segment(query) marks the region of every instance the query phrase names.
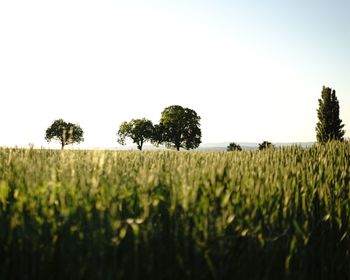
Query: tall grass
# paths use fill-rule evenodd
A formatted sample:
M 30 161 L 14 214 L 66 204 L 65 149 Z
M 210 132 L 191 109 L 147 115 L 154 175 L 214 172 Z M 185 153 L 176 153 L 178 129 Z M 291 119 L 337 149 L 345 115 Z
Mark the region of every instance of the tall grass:
M 59 151 L 24 149 L 0 149 L 0 279 L 350 279 L 350 143 L 332 143 L 327 145 L 305 149 L 295 147 L 257 152 L 207 153 L 170 152 L 86 151 Z

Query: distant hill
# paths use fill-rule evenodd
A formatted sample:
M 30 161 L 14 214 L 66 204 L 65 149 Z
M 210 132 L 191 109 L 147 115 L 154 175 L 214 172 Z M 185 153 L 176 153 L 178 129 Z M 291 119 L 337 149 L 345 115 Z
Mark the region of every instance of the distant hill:
M 199 150 L 214 151 L 226 151 L 226 149 L 230 142 L 222 142 L 220 143 L 205 143 L 201 145 L 198 149 Z M 302 147 L 309 147 L 315 144 L 315 142 L 293 142 L 289 143 L 272 143 L 275 147 L 279 147 L 295 145 L 299 145 Z M 259 145 L 259 143 L 244 142 L 235 142 L 238 144 L 242 147 L 243 150 L 257 150 Z
M 217 143 L 205 143 L 201 144 L 197 151 L 226 151 L 226 149 L 230 142 L 219 142 Z M 289 146 L 294 145 L 299 145 L 302 147 L 308 147 L 312 146 L 316 142 L 300 142 L 280 143 L 276 143 L 272 142 L 275 147 Z M 249 142 L 235 142 L 238 144 L 242 147 L 243 150 L 253 151 L 258 149 L 258 147 L 259 143 Z M 136 145 L 128 145 L 124 146 L 112 148 L 110 149 L 114 150 L 137 150 L 137 149 Z M 158 148 L 150 144 L 145 144 L 143 148 L 143 150 L 164 150 L 167 149 L 163 146 L 159 146 Z

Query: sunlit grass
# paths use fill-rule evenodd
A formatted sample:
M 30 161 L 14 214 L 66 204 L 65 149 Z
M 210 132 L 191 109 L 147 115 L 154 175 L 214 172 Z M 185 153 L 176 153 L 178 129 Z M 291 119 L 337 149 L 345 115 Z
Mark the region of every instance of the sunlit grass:
M 0 279 L 230 279 L 350 279 L 350 143 L 332 143 L 328 145 L 305 149 L 295 147 L 257 152 L 181 152 L 159 151 L 146 152 L 112 151 L 59 151 L 24 149 L 0 149 Z

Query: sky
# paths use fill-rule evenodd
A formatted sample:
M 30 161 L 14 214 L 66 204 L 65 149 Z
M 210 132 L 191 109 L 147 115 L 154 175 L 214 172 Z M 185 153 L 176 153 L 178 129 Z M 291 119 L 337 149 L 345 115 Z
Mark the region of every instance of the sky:
M 59 147 L 58 143 L 47 143 L 44 138 L 46 129 L 58 117 L 83 127 L 85 142 L 78 147 L 110 148 L 119 146 L 116 134 L 121 122 L 145 117 L 157 124 L 163 109 L 171 105 L 179 105 L 193 109 L 201 117 L 202 143 L 233 142 L 304 142 L 316 140 L 317 107 L 323 85 L 335 88 L 340 105 L 340 117 L 345 125 L 346 137 L 350 137 L 350 0 L 250 0 L 244 1 L 204 0 L 148 1 L 116 0 L 0 0 L 0 146 L 25 146 L 32 143 L 35 147 Z

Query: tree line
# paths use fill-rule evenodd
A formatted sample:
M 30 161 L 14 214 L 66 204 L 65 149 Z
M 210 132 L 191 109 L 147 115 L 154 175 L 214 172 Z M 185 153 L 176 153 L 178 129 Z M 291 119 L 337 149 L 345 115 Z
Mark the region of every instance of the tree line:
M 181 147 L 188 150 L 197 148 L 201 142 L 200 116 L 194 110 L 177 105 L 173 105 L 165 108 L 162 112 L 160 120 L 158 124 L 154 124 L 149 120 L 145 118 L 139 119 L 133 119 L 129 121 L 125 121 L 120 124 L 117 134 L 118 137 L 117 142 L 125 146 L 127 138 L 131 139 L 137 146 L 138 150 L 142 150 L 144 143 L 149 142 L 157 146 L 164 145 L 169 148 L 174 148 L 179 151 Z M 46 135 L 45 139 L 49 142 L 54 139 L 61 144 L 62 149 L 67 145 L 84 141 L 83 135 L 83 131 L 79 125 L 66 122 L 60 119 L 54 121 L 50 127 L 46 131 Z
M 117 133 L 117 142 L 125 146 L 127 138 L 136 144 L 138 149 L 142 150 L 144 143 L 149 142 L 156 146 L 163 145 L 169 148 L 174 148 L 179 151 L 182 148 L 187 150 L 196 148 L 200 145 L 202 135 L 200 127 L 200 117 L 194 110 L 177 105 L 173 105 L 165 108 L 161 113 L 161 117 L 158 124 L 154 124 L 149 120 L 145 118 L 139 119 L 134 119 L 122 122 Z M 316 125 L 316 134 L 317 142 L 322 144 L 331 141 L 343 141 L 345 133 L 344 125 L 339 117 L 339 102 L 336 96 L 336 90 L 323 86 L 320 99 L 318 101 L 318 107 L 317 111 L 318 121 Z M 58 141 L 61 145 L 61 149 L 70 144 L 83 142 L 84 141 L 82 128 L 77 124 L 66 122 L 62 119 L 57 119 L 46 129 L 45 138 L 49 143 L 52 140 Z M 242 147 L 234 142 L 232 142 L 227 146 L 227 151 L 241 151 Z M 272 143 L 268 141 L 263 141 L 259 146 L 258 150 L 262 150 L 274 147 Z
M 161 114 L 161 118 L 158 124 L 153 125 L 151 121 L 145 118 L 141 119 L 133 119 L 128 122 L 124 122 L 120 125 L 118 133 L 118 142 L 123 145 L 125 145 L 125 139 L 129 138 L 136 144 L 138 149 L 142 150 L 143 145 L 147 140 L 157 146 L 162 144 L 170 148 L 174 148 L 177 150 L 183 148 L 188 150 L 197 148 L 201 142 L 200 118 L 194 110 L 177 105 L 173 105 L 164 109 Z

